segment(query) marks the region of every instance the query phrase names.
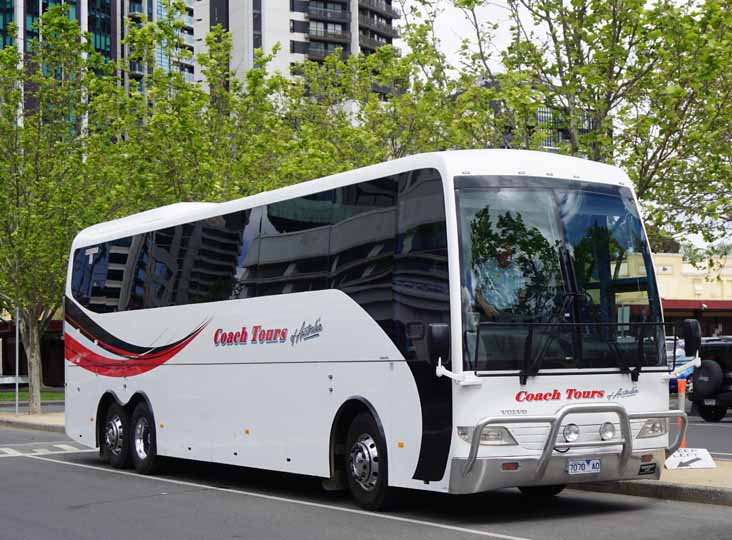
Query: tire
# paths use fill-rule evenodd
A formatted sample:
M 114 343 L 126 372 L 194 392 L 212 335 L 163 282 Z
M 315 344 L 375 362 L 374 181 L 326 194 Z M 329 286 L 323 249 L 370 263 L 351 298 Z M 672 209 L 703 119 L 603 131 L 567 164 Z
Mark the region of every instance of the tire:
M 129 416 L 126 410 L 117 403 L 112 403 L 107 411 L 103 428 L 100 446 L 100 452 L 103 460 L 107 462 L 115 468 L 122 469 L 129 467 L 130 461 L 129 442 L 130 444 L 130 423 Z
M 154 474 L 159 468 L 160 459 L 157 454 L 156 439 L 156 433 L 154 419 L 146 403 L 139 403 L 135 408 L 131 419 L 130 442 L 130 454 L 132 463 L 136 471 L 141 474 L 148 475 Z
M 355 417 L 349 428 L 346 439 L 345 469 L 349 491 L 357 505 L 366 510 L 374 511 L 385 509 L 393 499 L 393 489 L 388 488 L 388 463 L 386 445 L 374 418 L 369 413 L 361 413 Z
M 713 360 L 702 360 L 700 368 L 694 370 L 693 379 L 693 383 L 695 395 L 698 399 L 710 398 L 716 395 L 722 387 L 724 376 L 722 369 L 719 363 Z
M 705 421 L 710 422 L 719 422 L 725 417 L 727 412 L 727 408 L 723 406 L 711 406 L 699 404 L 698 406 L 699 414 Z
M 522 494 L 528 497 L 543 498 L 548 498 L 556 496 L 566 488 L 566 485 L 548 485 L 544 486 L 524 486 L 519 488 Z

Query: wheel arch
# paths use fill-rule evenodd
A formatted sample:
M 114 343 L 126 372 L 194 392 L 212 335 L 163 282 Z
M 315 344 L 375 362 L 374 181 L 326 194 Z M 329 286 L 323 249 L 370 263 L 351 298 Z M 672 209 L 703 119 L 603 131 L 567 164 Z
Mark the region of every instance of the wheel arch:
M 154 421 L 154 411 L 150 400 L 146 393 L 139 391 L 134 393 L 126 403 L 123 403 L 115 392 L 111 390 L 107 390 L 101 397 L 97 407 L 95 437 L 95 445 L 99 448 L 104 426 L 104 422 L 107 411 L 111 404 L 115 403 L 126 410 L 131 416 L 136 406 L 140 403 L 145 403 Z
M 370 414 L 373 418 L 379 430 L 379 434 L 385 442 L 387 440 L 383 424 L 380 417 L 372 403 L 362 396 L 352 396 L 343 402 L 335 414 L 331 425 L 329 445 L 329 454 L 330 480 L 339 483 L 338 472 L 343 470 L 343 465 L 337 458 L 344 455 L 346 451 L 345 446 L 346 438 L 349 427 L 357 415 L 365 412 Z M 387 460 L 388 458 L 388 444 L 387 446 Z

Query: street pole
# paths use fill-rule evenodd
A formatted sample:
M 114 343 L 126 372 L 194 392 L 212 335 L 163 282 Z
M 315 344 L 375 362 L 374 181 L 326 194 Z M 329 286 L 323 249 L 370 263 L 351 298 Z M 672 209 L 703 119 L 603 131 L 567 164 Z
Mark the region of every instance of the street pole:
M 19 413 L 19 347 L 20 343 L 19 336 L 19 307 L 16 306 L 15 327 L 15 414 L 18 415 Z

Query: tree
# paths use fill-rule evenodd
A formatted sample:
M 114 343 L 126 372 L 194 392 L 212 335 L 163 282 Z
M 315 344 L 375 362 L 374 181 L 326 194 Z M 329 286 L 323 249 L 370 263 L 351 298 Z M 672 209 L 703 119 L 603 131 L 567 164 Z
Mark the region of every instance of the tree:
M 100 89 L 90 83 L 101 77 L 105 67 L 80 34 L 78 23 L 68 18 L 66 5 L 49 8 L 37 26 L 40 35 L 30 42 L 28 51 L 22 59 L 15 48 L 6 48 L 0 51 L 0 118 L 2 134 L 0 141 L 0 203 L 4 211 L 0 215 L 0 295 L 6 304 L 19 306 L 22 342 L 28 361 L 29 383 L 29 408 L 31 413 L 41 412 L 40 389 L 42 379 L 40 352 L 41 338 L 49 322 L 60 307 L 70 244 L 75 232 L 95 218 L 96 196 L 102 188 L 85 175 L 86 121 L 95 92 Z
M 514 40 L 505 56 L 508 68 L 529 71 L 538 88 L 545 94 L 547 105 L 559 113 L 570 140 L 565 152 L 619 165 L 627 170 L 634 181 L 639 198 L 646 203 L 647 217 L 658 226 L 680 232 L 700 232 L 709 241 L 724 235 L 732 220 L 732 200 L 729 195 L 730 151 L 728 143 L 732 104 L 728 66 L 732 57 L 732 13 L 728 0 L 672 3 L 665 2 L 577 0 L 511 0 L 509 4 L 516 29 Z

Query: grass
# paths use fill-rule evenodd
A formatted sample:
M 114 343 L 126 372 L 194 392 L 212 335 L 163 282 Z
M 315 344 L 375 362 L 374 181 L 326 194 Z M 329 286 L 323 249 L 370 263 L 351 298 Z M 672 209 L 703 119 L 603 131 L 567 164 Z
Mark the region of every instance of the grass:
M 41 401 L 54 400 L 64 400 L 64 391 L 41 391 Z M 14 388 L 10 390 L 0 390 L 0 402 L 15 402 L 15 393 Z M 19 394 L 19 400 L 22 402 L 28 402 L 28 389 L 20 389 Z

